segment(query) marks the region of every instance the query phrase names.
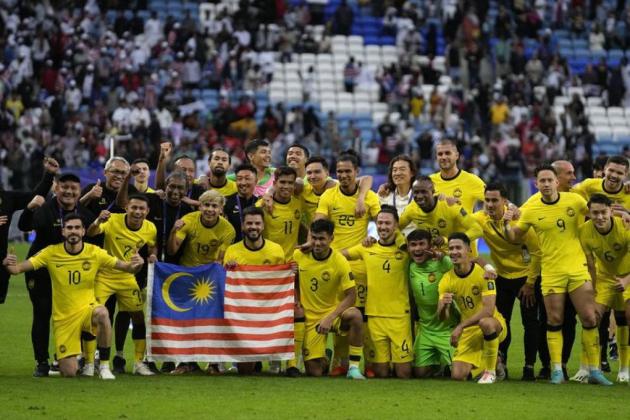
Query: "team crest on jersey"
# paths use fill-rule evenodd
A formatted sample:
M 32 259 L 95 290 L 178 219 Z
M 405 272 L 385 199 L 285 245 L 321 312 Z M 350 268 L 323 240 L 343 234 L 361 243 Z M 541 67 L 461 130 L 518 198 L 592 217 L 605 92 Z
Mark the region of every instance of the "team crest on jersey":
M 459 198 L 463 195 L 461 194 L 463 194 L 461 189 L 460 188 L 456 188 L 453 193 L 454 197 Z
M 614 251 L 619 252 L 617 251 L 621 251 L 622 247 L 622 245 L 618 243 L 614 243 L 613 246 Z
M 396 251 L 395 255 L 395 259 L 398 260 L 402 260 L 404 257 L 403 252 L 399 251 Z
M 65 353 L 67 350 L 66 346 L 64 345 L 60 345 L 59 348 L 60 353 Z
M 301 217 L 301 213 L 300 211 L 296 209 L 294 212 L 294 216 L 296 220 L 299 220 Z
M 84 261 L 82 265 L 82 269 L 85 271 L 89 271 L 91 268 L 91 264 L 88 260 Z
M 476 296 L 478 296 L 480 294 L 480 290 L 478 286 L 476 286 L 476 285 L 472 287 L 472 294 Z
M 575 210 L 571 207 L 569 207 L 566 212 L 569 217 L 574 217 L 575 215 Z
M 322 274 L 322 280 L 326 281 L 326 282 L 330 280 L 330 273 L 328 271 L 324 271 Z
M 446 228 L 447 224 L 445 220 L 443 219 L 439 219 L 438 222 L 438 227 L 442 229 Z
M 430 273 L 428 277 L 428 281 L 431 283 L 434 283 L 436 281 L 436 277 L 435 273 Z

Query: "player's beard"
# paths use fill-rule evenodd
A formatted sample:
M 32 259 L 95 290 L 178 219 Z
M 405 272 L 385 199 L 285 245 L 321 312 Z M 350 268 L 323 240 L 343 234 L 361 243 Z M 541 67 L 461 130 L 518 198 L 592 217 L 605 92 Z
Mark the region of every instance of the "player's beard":
M 218 168 L 213 168 L 211 171 L 213 176 L 217 177 L 221 177 L 225 175 L 226 174 L 226 170 L 224 168 L 216 167 Z
M 259 240 L 262 234 L 261 232 L 255 231 L 247 231 L 245 234 L 248 240 L 254 242 Z

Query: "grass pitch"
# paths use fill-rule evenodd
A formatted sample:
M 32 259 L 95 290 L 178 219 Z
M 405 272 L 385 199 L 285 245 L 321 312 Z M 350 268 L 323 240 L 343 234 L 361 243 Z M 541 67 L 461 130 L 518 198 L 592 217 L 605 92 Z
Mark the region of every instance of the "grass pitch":
M 159 376 L 155 377 L 135 377 L 130 374 L 117 376 L 115 381 L 105 382 L 95 378 L 62 379 L 58 377 L 35 378 L 31 376 L 34 365 L 30 340 L 31 308 L 23 277 L 12 277 L 7 302 L 0 306 L 0 403 L 3 419 L 34 418 L 156 418 L 200 418 L 317 419 L 461 418 L 530 418 L 534 419 L 603 418 L 628 418 L 627 400 L 630 394 L 630 387 L 619 385 L 608 387 L 573 384 L 554 386 L 544 383 L 521 383 L 520 378 L 523 360 L 522 331 L 519 318 L 513 319 L 513 333 L 509 367 L 511 380 L 490 386 L 482 386 L 471 382 L 457 383 L 446 380 L 371 380 L 359 382 L 327 378 L 290 378 L 265 376 L 251 377 L 194 375 L 182 377 Z M 570 373 L 576 370 L 580 347 L 577 343 L 573 353 Z M 133 345 L 130 341 L 126 347 L 128 364 L 133 358 Z M 19 244 L 16 248 L 22 259 L 27 248 Z M 608 375 L 610 379 L 616 378 L 616 362 L 612 362 L 614 372 Z

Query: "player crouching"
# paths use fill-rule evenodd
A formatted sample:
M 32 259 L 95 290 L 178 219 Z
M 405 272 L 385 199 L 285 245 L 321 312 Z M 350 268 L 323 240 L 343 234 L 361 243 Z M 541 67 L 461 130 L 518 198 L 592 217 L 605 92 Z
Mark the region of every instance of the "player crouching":
M 327 369 L 325 355 L 327 336 L 329 332 L 344 336 L 348 334 L 349 344 L 349 368 L 347 374 L 348 378 L 362 380 L 366 378 L 361 374 L 359 367 L 363 350 L 363 318 L 361 312 L 353 306 L 356 296 L 356 288 L 349 265 L 341 253 L 330 248 L 333 239 L 334 223 L 325 219 L 319 219 L 311 224 L 312 251 L 308 252 L 299 250 L 295 251 L 293 257 L 299 268 L 299 279 L 300 301 L 304 309 L 306 320 L 304 346 L 304 355 L 306 374 L 313 376 L 322 376 Z
M 445 274 L 439 286 L 439 296 L 438 313 L 441 319 L 447 319 L 450 315 L 451 306 L 455 305 L 461 315 L 461 322 L 452 330 L 451 343 L 456 349 L 452 365 L 451 378 L 458 380 L 466 380 L 473 369 L 479 367 L 484 370 L 478 384 L 491 384 L 496 382 L 496 366 L 499 343 L 505 339 L 507 332 L 505 321 L 496 308 L 496 289 L 494 280 L 485 278 L 483 269 L 472 262 L 469 237 L 462 233 L 452 233 L 448 239 L 448 250 L 454 269 Z
M 48 246 L 27 260 L 18 264 L 16 255 L 9 255 L 2 261 L 8 272 L 14 275 L 46 267 L 52 280 L 53 324 L 56 352 L 59 358 L 59 366 L 61 374 L 66 377 L 73 377 L 77 375 L 78 369 L 77 355 L 81 354 L 81 333 L 86 332 L 97 336 L 97 344 L 101 359 L 98 375 L 103 379 L 116 379 L 109 367 L 109 357 L 111 342 L 111 328 L 107 308 L 97 304 L 94 292 L 94 280 L 99 269 L 108 268 L 135 274 L 142 266 L 144 261 L 137 253 L 127 262 L 123 262 L 111 256 L 104 250 L 94 245 L 82 242 L 86 231 L 80 215 L 71 213 L 64 217 L 62 229 L 63 243 Z

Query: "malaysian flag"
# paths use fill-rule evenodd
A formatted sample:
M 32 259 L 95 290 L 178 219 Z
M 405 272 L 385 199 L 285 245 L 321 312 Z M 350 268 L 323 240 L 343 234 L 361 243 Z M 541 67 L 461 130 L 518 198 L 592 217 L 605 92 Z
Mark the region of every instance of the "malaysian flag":
M 263 266 L 240 266 L 227 272 L 219 263 L 196 267 L 185 267 L 164 263 L 149 264 L 148 276 L 147 345 L 147 353 L 150 360 L 184 362 L 236 362 L 286 360 L 294 358 L 293 320 L 294 316 L 294 276 L 289 265 Z

